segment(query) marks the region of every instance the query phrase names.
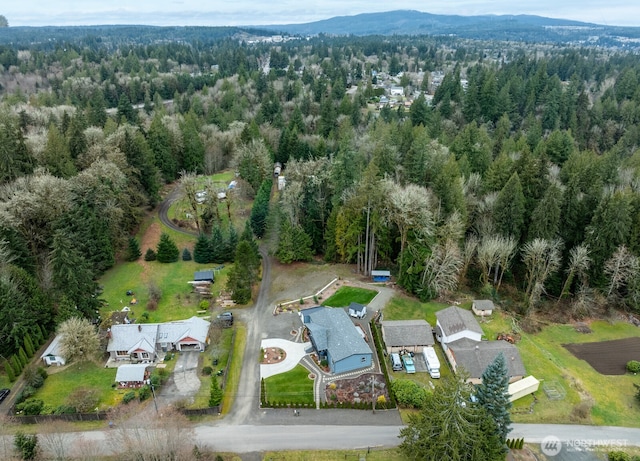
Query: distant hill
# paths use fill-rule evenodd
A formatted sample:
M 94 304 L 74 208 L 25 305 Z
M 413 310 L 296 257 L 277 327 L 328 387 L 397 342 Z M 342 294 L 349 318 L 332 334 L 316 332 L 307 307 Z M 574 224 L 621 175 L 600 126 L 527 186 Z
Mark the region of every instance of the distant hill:
M 597 43 L 601 39 L 606 41 L 620 37 L 629 39 L 640 38 L 640 27 L 614 27 L 569 20 L 557 19 L 528 15 L 493 15 L 475 16 L 439 15 L 410 10 L 397 10 L 380 13 L 368 13 L 351 16 L 339 16 L 324 20 L 302 24 L 272 25 L 255 27 L 276 32 L 299 35 L 315 35 L 319 34 L 340 35 L 452 35 L 464 38 L 477 39 L 491 39 L 536 42 L 555 42 L 562 43 L 591 41 Z

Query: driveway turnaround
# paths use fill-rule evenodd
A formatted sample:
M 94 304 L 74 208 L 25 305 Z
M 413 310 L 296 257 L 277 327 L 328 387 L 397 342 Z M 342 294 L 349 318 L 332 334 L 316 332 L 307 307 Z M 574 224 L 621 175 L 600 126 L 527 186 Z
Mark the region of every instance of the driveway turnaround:
M 261 349 L 274 348 L 278 348 L 284 350 L 286 355 L 284 360 L 274 364 L 260 364 L 260 376 L 263 379 L 292 370 L 306 354 L 305 350 L 312 344 L 309 342 L 303 343 L 299 343 L 277 338 L 270 338 L 261 340 Z

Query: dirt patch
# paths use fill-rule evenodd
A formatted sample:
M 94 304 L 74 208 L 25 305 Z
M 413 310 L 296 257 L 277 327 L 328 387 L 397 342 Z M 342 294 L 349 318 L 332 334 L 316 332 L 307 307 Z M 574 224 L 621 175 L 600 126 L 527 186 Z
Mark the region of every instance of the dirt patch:
M 141 279 L 146 282 L 148 278 L 150 268 L 148 262 L 143 259 L 147 249 L 156 249 L 162 233 L 162 226 L 160 222 L 154 219 L 147 229 L 142 237 L 139 245 L 142 253 L 142 255 L 137 261 L 143 268 Z
M 382 394 L 388 402 L 389 397 L 385 381 L 382 374 L 367 373 L 355 378 L 338 380 L 328 384 L 325 390 L 327 402 L 332 403 L 347 403 L 372 402 L 372 390 L 373 392 L 373 397 L 377 400 Z M 374 379 L 372 388 L 372 378 Z
M 520 450 L 510 449 L 505 460 L 509 461 L 538 461 L 538 459 L 529 448 L 526 447 Z
M 282 361 L 286 358 L 286 353 L 283 349 L 273 347 L 267 348 L 262 350 L 261 364 L 273 364 L 278 363 Z
M 568 344 L 562 345 L 575 356 L 586 361 L 598 372 L 605 375 L 622 375 L 626 373 L 626 363 L 631 360 L 640 360 L 640 337 L 636 337 L 618 340 L 606 341 L 592 343 L 572 344 Z

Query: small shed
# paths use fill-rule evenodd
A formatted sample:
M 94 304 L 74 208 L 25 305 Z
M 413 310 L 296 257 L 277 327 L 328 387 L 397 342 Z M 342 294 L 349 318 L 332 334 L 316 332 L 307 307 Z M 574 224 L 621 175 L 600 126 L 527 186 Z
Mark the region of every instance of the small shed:
M 475 315 L 483 317 L 491 315 L 493 310 L 495 307 L 493 301 L 489 300 L 473 300 L 472 305 L 472 310 Z
M 540 382 L 534 377 L 530 375 L 518 381 L 514 382 L 508 386 L 509 400 L 512 402 L 537 391 L 539 387 Z
M 115 380 L 120 388 L 124 388 L 141 387 L 145 384 L 148 377 L 145 364 L 123 364 L 118 367 Z
M 61 355 L 60 344 L 61 336 L 57 335 L 49 345 L 41 356 L 41 358 L 47 366 L 55 365 L 62 366 L 66 364 L 65 358 Z
M 372 280 L 375 282 L 386 282 L 390 280 L 391 276 L 391 275 L 390 271 L 386 270 L 375 270 L 371 271 Z
M 207 282 L 214 283 L 215 278 L 214 275 L 214 271 L 212 270 L 205 270 L 201 271 L 196 271 L 194 274 L 194 279 L 192 279 L 196 282 Z
M 359 303 L 353 302 L 351 302 L 348 308 L 348 310 L 349 316 L 361 319 L 366 316 L 367 312 L 367 308 L 366 306 Z

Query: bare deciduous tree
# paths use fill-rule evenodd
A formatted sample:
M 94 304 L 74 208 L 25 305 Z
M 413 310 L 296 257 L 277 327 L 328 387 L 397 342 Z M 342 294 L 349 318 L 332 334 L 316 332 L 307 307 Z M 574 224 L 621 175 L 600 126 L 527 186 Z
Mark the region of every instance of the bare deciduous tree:
M 159 415 L 148 411 L 142 411 L 137 405 L 127 407 L 110 415 L 116 427 L 109 433 L 113 449 L 120 454 L 122 460 L 149 461 L 187 461 L 192 459 L 192 452 L 195 441 L 194 434 L 190 424 L 186 417 L 172 407 L 164 408 Z
M 70 459 L 73 443 L 76 438 L 75 434 L 71 433 L 72 429 L 67 423 L 59 422 L 52 422 L 40 425 L 38 431 L 38 442 L 44 458 L 48 460 L 63 461 Z
M 69 362 L 74 361 L 96 360 L 100 353 L 100 337 L 95 327 L 89 320 L 77 317 L 72 317 L 62 323 L 58 326 L 57 333 L 60 337 L 60 346 L 62 355 Z
M 633 255 L 624 245 L 620 245 L 610 259 L 605 262 L 604 271 L 609 280 L 606 295 L 607 300 L 611 301 L 621 296 L 620 293 L 621 288 L 625 287 L 638 273 L 640 269 L 640 259 Z
M 578 245 L 570 250 L 569 261 L 569 265 L 567 269 L 567 277 L 564 284 L 558 301 L 559 301 L 568 293 L 576 276 L 580 284 L 579 290 L 587 285 L 587 273 L 591 265 L 592 260 L 589 255 L 589 248 L 585 245 Z
M 457 287 L 460 271 L 463 265 L 463 259 L 458 245 L 456 241 L 449 239 L 444 242 L 436 244 L 432 247 L 431 252 L 424 262 L 425 266 L 422 276 L 422 289 L 430 292 L 430 297 L 442 295 L 445 292 L 452 291 Z
M 544 284 L 550 275 L 560 268 L 562 241 L 556 240 L 535 239 L 526 243 L 522 249 L 523 261 L 527 269 L 525 297 L 526 301 L 526 313 L 529 314 L 537 303 L 541 295 L 544 291 Z

